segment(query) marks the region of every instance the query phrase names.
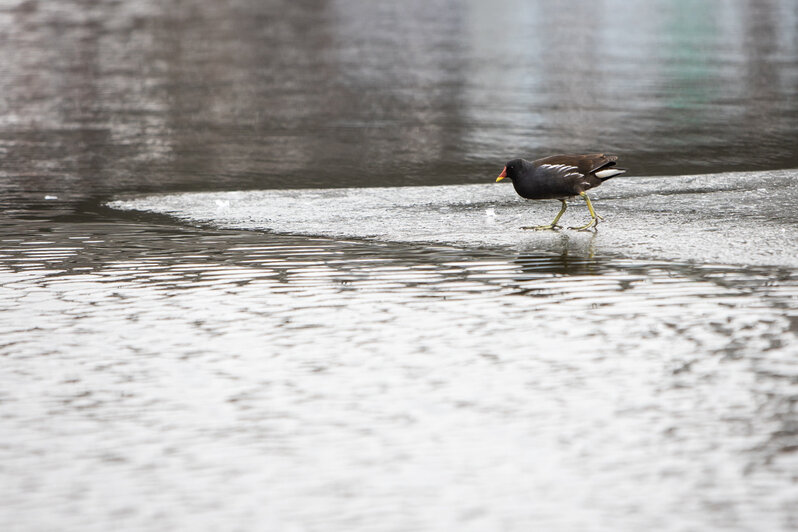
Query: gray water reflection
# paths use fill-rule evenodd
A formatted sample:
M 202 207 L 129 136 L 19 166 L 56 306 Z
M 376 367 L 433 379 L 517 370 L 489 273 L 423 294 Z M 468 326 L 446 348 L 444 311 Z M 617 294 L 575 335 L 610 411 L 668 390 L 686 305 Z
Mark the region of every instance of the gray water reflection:
M 0 485 L 3 530 L 46 529 L 57 523 L 92 531 L 120 525 L 131 530 L 166 527 L 299 529 L 527 529 L 542 522 L 546 529 L 637 529 L 655 520 L 667 531 L 688 528 L 788 530 L 796 521 L 793 473 L 798 434 L 795 424 L 798 278 L 793 269 L 658 264 L 597 255 L 564 239 L 559 254 L 370 243 L 175 227 L 131 218 L 116 220 L 112 242 L 102 224 L 63 224 L 48 233 L 4 239 L 0 253 L 0 355 L 3 361 L 4 484 Z
M 2 183 L 22 192 L 98 194 L 132 191 L 298 187 L 361 186 L 481 182 L 511 156 L 600 149 L 619 152 L 636 174 L 677 174 L 798 166 L 794 148 L 798 134 L 798 42 L 795 38 L 798 7 L 791 0 L 676 2 L 578 1 L 565 8 L 550 2 L 405 2 L 394 5 L 353 0 L 207 2 L 188 9 L 180 2 L 85 3 L 71 0 L 55 3 L 31 1 L 0 7 L 6 61 L 0 67 L 0 148 L 4 157 Z

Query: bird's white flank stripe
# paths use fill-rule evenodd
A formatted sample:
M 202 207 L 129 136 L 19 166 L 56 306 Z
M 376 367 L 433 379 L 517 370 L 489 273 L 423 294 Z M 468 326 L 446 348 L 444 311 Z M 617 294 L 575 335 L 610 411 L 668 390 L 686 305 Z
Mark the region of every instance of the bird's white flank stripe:
M 557 165 L 543 164 L 539 168 L 549 169 L 557 171 L 561 171 L 576 170 L 577 168 L 578 167 L 561 164 Z
M 617 175 L 621 174 L 625 172 L 625 170 L 617 169 L 606 169 L 594 173 L 598 178 L 605 179 Z

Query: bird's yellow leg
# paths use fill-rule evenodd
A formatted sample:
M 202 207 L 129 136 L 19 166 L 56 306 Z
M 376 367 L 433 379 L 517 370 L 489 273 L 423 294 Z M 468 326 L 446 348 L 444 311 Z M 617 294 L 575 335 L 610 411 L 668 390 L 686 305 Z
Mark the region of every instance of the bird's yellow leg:
M 522 227 L 522 229 L 543 230 L 552 230 L 562 227 L 556 224 L 567 209 L 567 204 L 565 200 L 561 200 L 562 206 L 560 210 L 551 224 L 547 225 L 528 227 Z
M 579 194 L 586 202 L 589 212 L 591 216 L 591 221 L 583 226 L 575 227 L 570 227 L 570 229 L 581 231 L 585 231 L 591 228 L 596 228 L 599 220 L 604 218 L 598 215 L 597 215 L 587 194 L 584 191 Z

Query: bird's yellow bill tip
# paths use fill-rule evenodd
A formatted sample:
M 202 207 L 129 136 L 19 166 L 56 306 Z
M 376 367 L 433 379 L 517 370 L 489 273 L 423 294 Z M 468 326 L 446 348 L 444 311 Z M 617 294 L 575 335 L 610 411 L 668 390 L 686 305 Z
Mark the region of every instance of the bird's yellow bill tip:
M 501 175 L 496 178 L 496 182 L 498 182 L 504 179 L 507 176 L 501 176 Z

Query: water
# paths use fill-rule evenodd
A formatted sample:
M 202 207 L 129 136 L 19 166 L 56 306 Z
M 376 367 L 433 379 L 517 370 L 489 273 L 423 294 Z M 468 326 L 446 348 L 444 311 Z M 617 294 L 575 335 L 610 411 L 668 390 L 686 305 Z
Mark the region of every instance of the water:
M 641 530 L 790 530 L 798 527 L 798 363 L 798 277 L 795 228 L 798 122 L 798 11 L 793 2 L 575 2 L 571 8 L 515 2 L 280 2 L 0 2 L 0 156 L 0 432 L 0 529 L 9 531 L 58 530 Z M 520 232 L 518 226 L 549 222 L 557 202 L 525 202 L 493 180 L 509 157 L 591 150 L 616 151 L 630 172 L 595 191 L 596 209 L 606 217 L 597 234 Z M 568 225 L 586 222 L 585 206 L 574 204 L 563 219 Z
M 445 247 L 354 242 L 131 224 L 121 224 L 113 247 L 99 241 L 91 226 L 68 248 L 31 240 L 6 245 L 4 261 L 17 269 L 3 272 L 4 436 L 2 496 L 6 529 L 105 528 L 113 521 L 128 529 L 183 528 L 349 529 L 483 529 L 501 522 L 511 529 L 639 528 L 656 519 L 667 529 L 790 529 L 795 523 L 795 395 L 798 277 L 794 269 L 701 266 L 594 256 L 581 250 L 506 252 Z

